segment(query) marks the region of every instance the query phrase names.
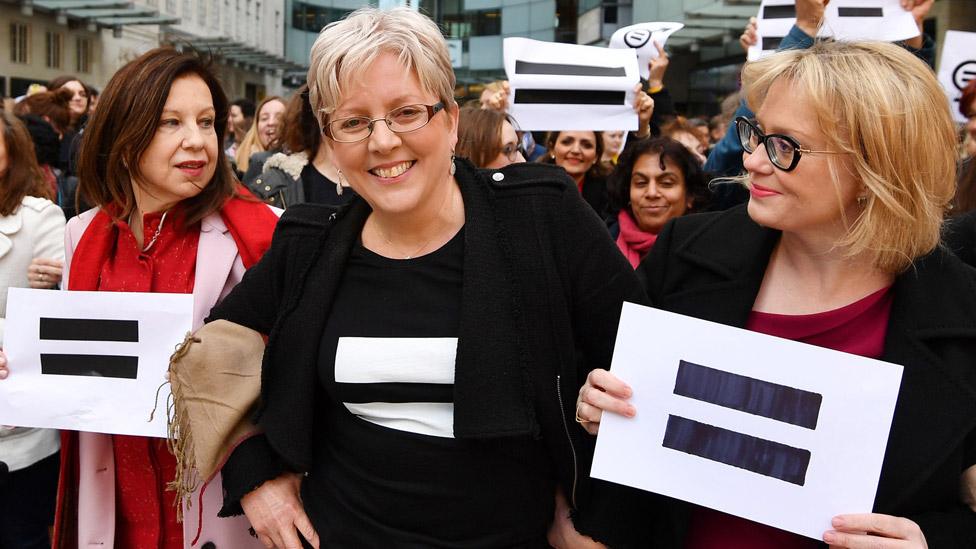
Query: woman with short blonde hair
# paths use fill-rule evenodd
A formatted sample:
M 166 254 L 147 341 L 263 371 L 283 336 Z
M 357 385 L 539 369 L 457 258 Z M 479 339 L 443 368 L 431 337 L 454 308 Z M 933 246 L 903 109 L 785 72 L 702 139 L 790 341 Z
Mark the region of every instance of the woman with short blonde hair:
M 837 515 L 822 540 L 837 548 L 896 547 L 911 549 L 949 549 L 972 546 L 976 537 L 976 286 L 976 273 L 939 245 L 942 220 L 952 196 L 955 177 L 954 130 L 944 93 L 934 75 L 920 60 L 896 45 L 880 43 L 821 42 L 804 51 L 784 51 L 745 66 L 743 80 L 756 120 L 736 119 L 750 197 L 748 205 L 719 213 L 677 218 L 666 225 L 641 268 L 651 302 L 666 310 L 771 335 L 902 365 L 904 371 L 872 513 Z M 819 542 L 699 506 L 676 511 L 691 526 L 686 534 L 655 540 L 654 547 L 694 549 L 741 547 L 814 548 Z M 605 410 L 632 418 L 636 411 L 625 396 L 631 390 L 610 372 L 596 370 L 590 374 L 577 402 L 578 416 L 593 435 Z M 648 546 L 650 524 L 579 524 L 580 530 L 616 547 Z M 668 505 L 649 495 L 624 490 L 596 504 L 605 509 Z
M 303 203 L 286 209 L 267 260 L 210 315 L 269 335 L 264 361 L 258 424 L 262 432 L 234 449 L 223 467 L 226 514 L 244 512 L 267 547 L 298 547 L 302 537 L 314 547 L 545 547 L 578 537 L 568 516 L 585 512 L 591 451 L 572 419 L 572 401 L 588 369 L 607 366 L 622 300 L 642 301 L 638 280 L 566 175 L 556 167 L 522 163 L 495 170 L 478 170 L 464 158 L 456 158 L 459 110 L 453 98 L 454 76 L 443 35 L 431 20 L 413 10 L 364 8 L 325 28 L 312 48 L 308 82 L 311 100 L 341 180 L 358 193 L 343 209 Z

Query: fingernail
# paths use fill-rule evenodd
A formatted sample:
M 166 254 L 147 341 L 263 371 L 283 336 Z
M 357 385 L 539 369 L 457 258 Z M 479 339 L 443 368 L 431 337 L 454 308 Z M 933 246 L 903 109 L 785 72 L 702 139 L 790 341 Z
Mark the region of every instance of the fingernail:
M 830 531 L 824 533 L 823 537 L 823 541 L 826 543 L 830 544 L 838 540 L 834 532 Z
M 843 518 L 839 516 L 832 518 L 832 526 L 836 528 L 840 528 L 843 527 L 845 522 Z
M 8 376 L 9 371 L 5 369 L 1 370 L 0 371 L 0 379 L 6 379 Z
M 632 406 L 631 406 L 627 408 L 627 416 L 630 417 L 635 417 L 636 415 L 636 410 L 637 409 Z

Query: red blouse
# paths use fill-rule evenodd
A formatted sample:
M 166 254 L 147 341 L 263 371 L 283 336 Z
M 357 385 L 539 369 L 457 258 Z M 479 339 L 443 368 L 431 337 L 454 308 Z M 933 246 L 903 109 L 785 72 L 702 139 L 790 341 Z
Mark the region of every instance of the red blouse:
M 851 304 L 834 310 L 808 315 L 784 315 L 752 311 L 746 325 L 748 330 L 871 358 L 882 356 L 892 301 L 891 288 L 885 288 Z M 697 507 L 692 516 L 686 549 L 816 549 L 819 545 L 819 541 L 706 508 Z
M 176 519 L 177 511 L 174 492 L 166 490 L 166 485 L 175 478 L 176 459 L 168 452 L 165 439 L 136 436 L 113 435 L 116 481 L 116 547 L 183 549 L 183 527 Z M 149 292 L 158 293 L 193 293 L 200 223 L 184 229 L 182 213 L 178 205 L 163 218 L 161 213 L 146 214 L 143 218 L 144 245 L 139 247 L 128 223 L 116 222 L 117 236 L 114 249 L 102 267 L 98 287 L 99 291 Z

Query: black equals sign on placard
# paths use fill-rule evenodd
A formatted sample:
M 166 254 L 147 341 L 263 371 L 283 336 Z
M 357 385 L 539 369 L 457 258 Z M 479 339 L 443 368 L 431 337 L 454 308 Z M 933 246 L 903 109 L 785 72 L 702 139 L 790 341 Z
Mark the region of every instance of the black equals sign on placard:
M 809 429 L 816 429 L 823 397 L 819 394 L 715 369 L 681 360 L 679 365 L 674 394 Z M 739 468 L 801 486 L 805 484 L 806 475 L 811 457 L 811 451 L 710 425 L 675 415 L 669 415 L 663 442 L 664 447 Z
M 139 342 L 138 321 L 131 320 L 50 318 L 40 318 L 39 340 L 122 342 Z M 40 353 L 41 374 L 121 378 L 122 379 L 137 379 L 138 357 L 120 355 L 64 354 Z
M 517 104 L 604 105 L 624 105 L 627 92 L 606 90 L 540 89 L 520 88 L 515 90 L 513 102 Z M 615 77 L 626 77 L 626 69 L 622 66 L 605 66 L 541 63 L 516 60 L 515 74 L 528 75 L 573 76 Z
M 838 17 L 884 17 L 884 9 L 881 7 L 838 7 Z

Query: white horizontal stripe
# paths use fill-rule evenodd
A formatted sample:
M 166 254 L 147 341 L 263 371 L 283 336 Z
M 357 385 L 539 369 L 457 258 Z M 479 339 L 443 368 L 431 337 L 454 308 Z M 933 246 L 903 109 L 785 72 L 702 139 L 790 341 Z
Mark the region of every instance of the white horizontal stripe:
M 397 403 L 375 402 L 373 403 L 344 403 L 347 409 L 353 414 L 367 421 L 387 428 L 419 434 L 447 438 L 454 438 L 453 431 L 453 403 L 427 403 L 423 402 L 409 403 Z
M 391 338 L 339 337 L 335 361 L 335 381 L 342 383 L 378 383 L 391 382 L 453 384 L 457 343 L 457 338 Z

